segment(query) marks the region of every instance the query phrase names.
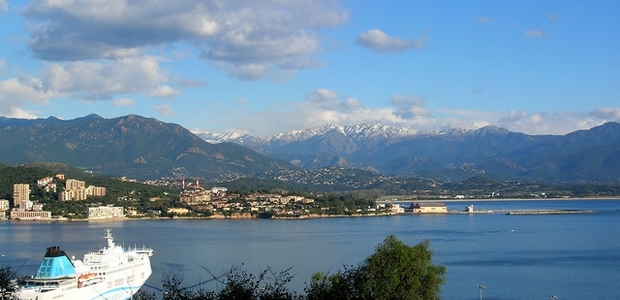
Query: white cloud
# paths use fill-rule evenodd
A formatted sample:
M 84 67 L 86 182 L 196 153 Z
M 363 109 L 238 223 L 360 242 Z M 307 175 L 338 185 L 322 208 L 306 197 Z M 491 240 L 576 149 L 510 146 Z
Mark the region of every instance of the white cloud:
M 542 112 L 512 111 L 502 112 L 448 108 L 430 109 L 425 107 L 425 102 L 423 96 L 396 95 L 387 100 L 387 107 L 367 107 L 358 99 L 341 95 L 336 91 L 324 88 L 320 88 L 307 93 L 304 101 L 275 106 L 265 106 L 262 111 L 246 110 L 241 106 L 236 106 L 234 110 L 219 111 L 211 121 L 220 126 L 231 128 L 245 128 L 237 131 L 259 136 L 269 136 L 292 130 L 299 130 L 322 125 L 331 122 L 342 125 L 353 124 L 363 122 L 405 127 L 420 131 L 453 128 L 476 129 L 489 125 L 499 126 L 512 131 L 530 134 L 564 134 L 581 129 L 587 129 L 611 121 L 620 122 L 620 108 L 602 108 L 587 112 Z
M 0 75 L 3 75 L 6 71 L 6 62 L 2 59 L 0 59 Z
M 322 88 L 316 90 L 306 94 L 306 100 L 313 106 L 318 109 L 329 111 L 339 112 L 343 112 L 345 113 L 353 111 L 364 108 L 362 103 L 358 100 L 354 98 L 340 96 L 337 92 Z
M 564 134 L 578 130 L 587 129 L 597 126 L 609 121 L 620 122 L 620 108 L 601 108 L 587 112 L 538 112 L 534 113 L 523 111 L 510 111 L 499 119 L 496 124 L 513 131 L 524 132 L 530 134 Z
M 0 11 L 4 12 L 8 12 L 8 2 L 7 4 L 6 0 L 0 0 Z
M 167 105 L 157 105 L 159 106 L 155 106 L 155 110 L 160 114 L 162 115 L 169 116 L 174 114 L 171 107 Z
M 112 104 L 116 106 L 123 107 L 127 106 L 131 106 L 135 104 L 135 100 L 130 98 L 120 98 L 112 101 Z
M 227 69 L 228 73 L 239 79 L 246 80 L 256 80 L 261 79 L 265 75 L 268 70 L 268 66 L 263 64 L 256 64 L 252 63 L 252 64 L 237 65 L 233 67 L 229 67 L 225 65 L 223 67 Z
M 114 95 L 132 93 L 147 94 L 154 89 L 162 96 L 173 96 L 176 91 L 164 86 L 157 88 L 159 84 L 168 78 L 159 67 L 158 61 L 151 57 L 143 57 L 141 58 L 122 59 L 105 62 L 83 62 L 79 61 L 64 64 L 50 63 L 42 72 L 42 79 L 26 76 L 0 81 L 0 115 L 8 116 L 13 114 L 29 103 L 40 105 L 47 105 L 49 99 L 69 97 L 85 101 L 107 101 L 112 100 Z M 112 103 L 118 105 L 124 102 Z
M 164 85 L 165 86 L 159 86 L 153 90 L 150 94 L 152 96 L 157 97 L 164 98 L 168 99 L 181 94 L 181 92 L 172 88 L 168 86 Z
M 35 57 L 46 60 L 72 61 L 90 59 L 133 57 L 148 48 L 174 44 L 180 41 L 186 41 L 197 47 L 204 59 L 226 65 L 231 75 L 250 80 L 266 73 L 248 72 L 247 66 L 262 65 L 276 72 L 281 69 L 295 70 L 321 65 L 310 57 L 320 51 L 319 29 L 343 25 L 348 19 L 348 12 L 340 7 L 336 1 L 328 0 L 267 1 L 244 0 L 231 1 L 201 0 L 191 0 L 172 2 L 149 0 L 135 2 L 126 0 L 102 2 L 92 5 L 91 1 L 75 0 L 60 1 L 50 0 L 30 1 L 23 14 L 35 25 L 31 29 L 30 46 Z
M 598 108 L 588 113 L 593 117 L 593 118 L 608 121 L 620 121 L 620 108 Z
M 408 41 L 401 38 L 388 36 L 383 31 L 376 29 L 372 29 L 359 34 L 356 38 L 356 43 L 360 46 L 381 53 L 388 53 L 399 52 L 407 50 L 420 48 L 425 45 L 427 41 L 425 37 L 421 37 L 414 41 Z
M 424 101 L 423 97 L 419 96 L 410 96 L 400 94 L 402 95 L 396 95 L 389 99 L 388 104 L 396 107 L 394 114 L 404 119 L 409 119 L 428 118 L 432 115 L 424 108 Z
M 48 91 L 44 88 L 43 83 L 38 79 L 30 77 L 22 77 L 20 78 L 13 78 L 6 80 L 0 82 L 0 115 L 11 117 L 33 117 L 32 113 L 22 110 L 22 107 L 30 103 L 41 105 L 48 105 L 47 99 L 50 97 L 59 96 L 56 93 Z
M 159 63 L 153 57 L 143 57 L 141 58 L 130 58 L 110 61 L 106 63 L 88 62 L 73 62 L 62 65 L 58 64 L 50 64 L 44 72 L 44 77 L 43 81 L 46 88 L 61 93 L 71 94 L 75 98 L 88 101 L 111 100 L 113 94 L 134 93 L 147 93 L 168 78 L 159 67 Z
M 524 35 L 527 37 L 538 38 L 546 37 L 546 35 L 539 29 L 531 29 L 533 30 L 528 30 L 524 31 Z

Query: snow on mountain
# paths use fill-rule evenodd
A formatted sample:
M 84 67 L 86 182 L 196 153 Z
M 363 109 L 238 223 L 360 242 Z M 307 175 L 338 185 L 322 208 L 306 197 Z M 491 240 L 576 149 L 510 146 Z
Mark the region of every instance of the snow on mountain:
M 270 143 L 271 142 L 287 143 L 306 140 L 315 136 L 324 134 L 332 131 L 336 131 L 340 132 L 344 134 L 344 131 L 342 127 L 336 124 L 332 123 L 328 123 L 322 126 L 301 130 L 295 130 L 285 133 L 281 133 L 269 138 Z
M 226 142 L 230 142 L 239 144 L 243 144 L 247 140 L 252 140 L 257 138 L 248 134 L 244 134 L 235 132 L 221 133 L 214 133 L 205 131 L 195 130 L 191 130 L 192 133 L 198 136 L 204 140 L 210 143 L 215 144 Z
M 253 143 L 266 143 L 285 144 L 309 139 L 316 136 L 325 134 L 329 132 L 336 131 L 354 140 L 358 141 L 366 139 L 384 138 L 393 138 L 414 136 L 418 133 L 414 130 L 402 127 L 396 127 L 377 124 L 358 123 L 344 126 L 340 126 L 334 123 L 328 123 L 321 126 L 300 130 L 295 130 L 284 133 L 280 133 L 270 137 L 257 137 L 246 134 L 233 132 L 225 133 L 215 133 L 197 130 L 191 131 L 208 142 L 213 143 L 231 142 L 240 144 Z
M 408 128 L 400 127 L 395 127 L 377 124 L 358 123 L 353 125 L 348 125 L 344 127 L 344 131 L 345 135 L 355 140 L 374 138 L 387 138 L 402 137 L 413 136 L 417 134 L 416 131 Z

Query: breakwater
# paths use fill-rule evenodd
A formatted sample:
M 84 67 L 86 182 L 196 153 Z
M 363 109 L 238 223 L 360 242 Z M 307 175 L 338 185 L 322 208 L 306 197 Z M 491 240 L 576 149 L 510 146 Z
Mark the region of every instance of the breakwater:
M 576 214 L 594 214 L 599 212 L 592 210 L 505 210 L 487 210 L 469 211 L 471 212 L 463 211 L 451 210 L 446 213 L 448 214 L 495 214 L 518 215 L 553 215 Z
M 574 214 L 593 214 L 597 213 L 596 211 L 588 210 L 512 210 L 514 211 L 509 211 L 505 214 L 510 215 L 553 215 Z

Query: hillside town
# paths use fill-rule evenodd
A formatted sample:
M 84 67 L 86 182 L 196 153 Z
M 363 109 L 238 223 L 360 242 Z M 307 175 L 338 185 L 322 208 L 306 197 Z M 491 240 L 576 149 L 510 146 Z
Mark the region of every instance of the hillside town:
M 182 179 L 179 193 L 169 205 L 160 209 L 141 209 L 132 204 L 137 200 L 126 196 L 118 197 L 118 204 L 111 204 L 95 200 L 107 195 L 107 187 L 87 185 L 85 181 L 67 178 L 62 173 L 37 180 L 36 187 L 58 197 L 57 202 L 72 202 L 92 199 L 85 207 L 83 217 L 54 215 L 44 204 L 31 200 L 31 185 L 26 183 L 13 183 L 12 200 L 0 199 L 0 219 L 25 220 L 35 221 L 76 219 L 95 220 L 152 217 L 175 218 L 303 218 L 325 216 L 360 215 L 389 215 L 405 213 L 447 213 L 447 207 L 441 203 L 412 204 L 406 207 L 400 204 L 381 203 L 369 202 L 365 205 L 356 205 L 337 208 L 332 205 L 317 202 L 313 199 L 304 196 L 273 193 L 250 193 L 246 194 L 232 193 L 224 186 L 205 188 L 201 187 L 198 179 L 194 182 L 187 183 Z M 162 201 L 157 197 L 148 198 L 148 202 Z M 129 179 L 121 178 L 124 182 Z

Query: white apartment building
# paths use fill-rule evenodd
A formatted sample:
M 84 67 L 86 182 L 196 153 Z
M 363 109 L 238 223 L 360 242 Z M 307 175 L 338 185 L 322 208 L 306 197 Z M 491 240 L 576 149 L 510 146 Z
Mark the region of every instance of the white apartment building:
M 87 210 L 87 219 L 103 219 L 120 218 L 124 218 L 124 208 L 122 207 L 102 206 L 97 207 L 89 207 Z

